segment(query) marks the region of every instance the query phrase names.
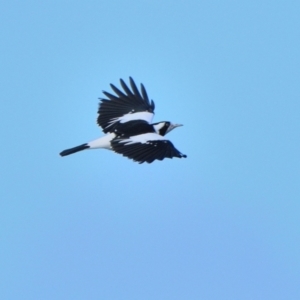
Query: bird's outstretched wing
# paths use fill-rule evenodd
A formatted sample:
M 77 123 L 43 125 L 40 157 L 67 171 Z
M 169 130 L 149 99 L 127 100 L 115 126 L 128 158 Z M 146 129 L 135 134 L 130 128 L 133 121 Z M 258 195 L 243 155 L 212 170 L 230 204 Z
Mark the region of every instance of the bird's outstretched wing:
M 148 95 L 142 83 L 141 86 L 141 94 L 136 85 L 131 77 L 129 78 L 130 82 L 131 90 L 125 83 L 121 78 L 120 82 L 124 92 L 121 91 L 112 84 L 110 85 L 112 89 L 116 95 L 111 94 L 107 92 L 103 91 L 104 95 L 109 99 L 102 99 L 99 105 L 97 121 L 98 125 L 101 126 L 104 132 L 107 133 L 113 132 L 117 130 L 118 126 L 124 123 L 135 120 L 137 121 L 140 120 L 144 122 L 151 123 L 153 118 L 155 106 L 153 100 L 149 101 Z
M 164 158 L 168 158 L 179 157 L 177 158 L 187 157 L 187 156 L 178 151 L 170 141 L 165 139 L 161 136 L 155 133 L 148 133 L 126 138 L 122 138 L 116 137 L 111 143 L 112 149 L 116 152 L 137 162 L 142 163 L 146 162 L 151 163 L 155 160 L 163 160 Z

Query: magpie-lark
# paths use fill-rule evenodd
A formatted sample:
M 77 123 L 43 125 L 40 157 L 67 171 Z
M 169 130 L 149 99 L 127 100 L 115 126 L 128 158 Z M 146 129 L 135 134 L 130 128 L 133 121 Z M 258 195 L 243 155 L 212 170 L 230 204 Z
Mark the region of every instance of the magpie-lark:
M 142 83 L 140 93 L 132 78 L 129 77 L 131 90 L 121 78 L 120 82 L 124 92 L 121 91 L 112 84 L 110 86 L 116 95 L 103 91 L 104 95 L 109 99 L 100 98 L 97 121 L 98 125 L 102 127 L 103 131 L 106 135 L 90 142 L 62 151 L 59 155 L 65 156 L 87 149 L 95 149 L 102 148 L 112 150 L 139 163 L 147 162 L 151 163 L 155 160 L 162 160 L 165 158 L 179 157 L 177 158 L 188 157 L 176 149 L 171 142 L 164 137 L 168 133 L 175 128 L 183 125 L 176 124 L 166 121 L 151 124 L 154 114 L 155 105 L 152 99 L 151 102 Z

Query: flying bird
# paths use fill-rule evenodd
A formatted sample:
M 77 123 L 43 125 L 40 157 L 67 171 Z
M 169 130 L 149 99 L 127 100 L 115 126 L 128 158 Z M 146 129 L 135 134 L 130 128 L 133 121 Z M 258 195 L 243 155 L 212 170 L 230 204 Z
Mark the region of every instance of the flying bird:
M 162 160 L 165 158 L 171 158 L 175 157 L 182 158 L 186 158 L 187 156 L 178 151 L 169 140 L 165 138 L 165 135 L 175 128 L 183 125 L 180 124 L 174 124 L 168 121 L 152 123 L 155 106 L 153 100 L 149 100 L 145 87 L 141 84 L 140 92 L 131 76 L 129 79 L 131 90 L 121 78 L 120 82 L 123 92 L 112 84 L 110 85 L 115 95 L 114 95 L 103 90 L 103 94 L 108 98 L 100 98 L 97 121 L 98 124 L 106 135 L 90 142 L 62 151 L 59 155 L 66 156 L 87 149 L 108 149 L 120 154 L 139 163 L 151 163 L 155 160 Z

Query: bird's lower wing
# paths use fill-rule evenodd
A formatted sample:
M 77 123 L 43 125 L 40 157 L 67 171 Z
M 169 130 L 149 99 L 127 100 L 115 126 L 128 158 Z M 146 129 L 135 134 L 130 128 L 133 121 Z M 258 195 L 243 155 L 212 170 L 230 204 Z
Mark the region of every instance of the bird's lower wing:
M 123 139 L 117 138 L 113 140 L 111 144 L 114 151 L 137 162 L 142 163 L 146 162 L 151 163 L 155 160 L 162 160 L 165 158 L 171 158 L 176 157 L 181 158 L 186 156 L 177 150 L 169 140 L 162 139 L 161 135 L 151 134 L 152 139 L 156 135 L 158 139 L 153 139 L 145 140 L 145 136 L 150 136 L 150 134 L 143 134 L 145 135 L 136 136 L 131 138 Z

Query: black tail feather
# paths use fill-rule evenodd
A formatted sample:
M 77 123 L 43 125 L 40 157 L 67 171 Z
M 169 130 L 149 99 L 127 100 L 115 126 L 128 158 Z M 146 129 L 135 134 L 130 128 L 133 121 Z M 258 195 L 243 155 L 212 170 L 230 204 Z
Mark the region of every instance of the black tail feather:
M 68 149 L 65 150 L 60 153 L 60 156 L 66 156 L 80 151 L 90 148 L 87 143 L 81 145 Z

